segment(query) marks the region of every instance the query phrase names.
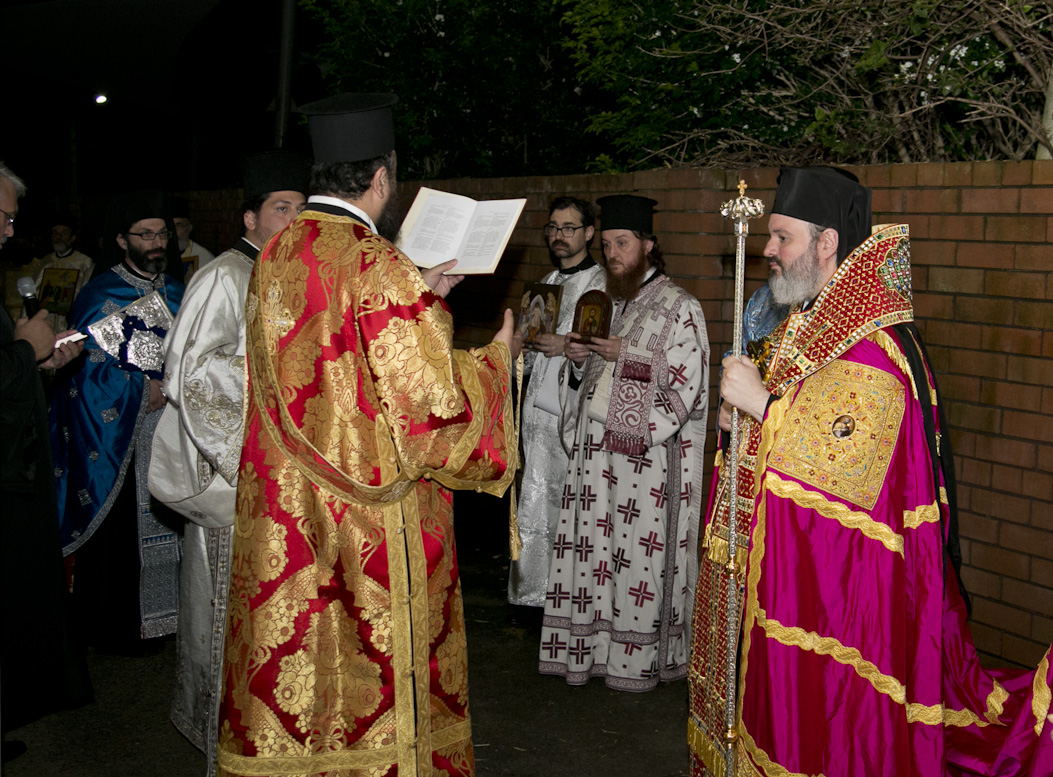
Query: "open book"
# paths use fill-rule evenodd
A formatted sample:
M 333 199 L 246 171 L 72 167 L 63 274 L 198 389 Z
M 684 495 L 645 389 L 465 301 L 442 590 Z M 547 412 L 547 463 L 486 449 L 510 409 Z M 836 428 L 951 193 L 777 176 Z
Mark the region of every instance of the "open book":
M 403 223 L 397 245 L 418 267 L 429 268 L 452 259 L 457 259 L 458 263 L 451 273 L 458 274 L 486 274 L 494 272 L 525 205 L 527 199 L 476 201 L 468 197 L 421 187 Z

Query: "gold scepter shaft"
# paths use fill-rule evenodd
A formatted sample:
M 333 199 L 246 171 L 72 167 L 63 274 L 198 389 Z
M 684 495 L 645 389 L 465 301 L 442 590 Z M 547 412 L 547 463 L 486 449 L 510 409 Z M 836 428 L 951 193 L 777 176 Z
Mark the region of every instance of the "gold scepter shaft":
M 727 598 L 726 669 L 727 675 L 725 717 L 726 730 L 725 775 L 732 777 L 737 773 L 735 767 L 737 732 L 736 722 L 737 700 L 737 654 L 739 625 L 738 616 L 738 601 L 739 571 L 736 564 L 737 552 L 739 500 L 738 496 L 739 428 L 738 410 L 732 406 L 731 428 L 727 461 L 730 465 L 727 496 L 728 502 L 728 559 L 726 570 L 728 575 Z M 733 220 L 736 239 L 736 256 L 732 352 L 736 359 L 742 355 L 743 345 L 742 341 L 745 262 L 745 243 L 748 232 L 748 220 L 763 215 L 764 210 L 762 200 L 745 197 L 747 185 L 743 179 L 738 184 L 739 197 L 722 204 L 721 214 L 726 218 Z

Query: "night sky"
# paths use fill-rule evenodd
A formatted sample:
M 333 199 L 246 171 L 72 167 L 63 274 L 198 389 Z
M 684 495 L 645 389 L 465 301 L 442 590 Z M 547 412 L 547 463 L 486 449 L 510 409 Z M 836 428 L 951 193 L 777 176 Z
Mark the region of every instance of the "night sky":
M 273 147 L 281 19 L 281 0 L 60 0 L 52 2 L 18 2 L 0 11 L 0 49 L 3 65 L 0 158 L 26 182 L 30 192 L 20 205 L 23 230 L 39 232 L 49 213 L 134 188 L 147 187 L 176 191 L 240 186 L 240 158 Z M 292 98 L 299 105 L 327 94 L 313 54 L 318 45 L 319 27 L 297 8 Z M 292 116 L 284 147 L 310 153 L 309 139 L 297 116 Z M 103 106 L 94 101 L 100 92 L 109 98 Z

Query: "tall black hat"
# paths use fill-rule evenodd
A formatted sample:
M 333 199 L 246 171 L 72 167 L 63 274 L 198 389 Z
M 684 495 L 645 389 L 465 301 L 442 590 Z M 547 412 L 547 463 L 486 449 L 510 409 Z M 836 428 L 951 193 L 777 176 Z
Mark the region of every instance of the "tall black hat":
M 180 218 L 189 219 L 190 208 L 188 198 L 173 196 L 169 198 L 171 210 L 171 214 L 173 218 Z M 151 216 L 144 216 L 145 219 Z
M 372 159 L 388 153 L 395 148 L 392 112 L 391 108 L 397 101 L 397 95 L 374 93 L 345 93 L 302 106 L 301 112 L 308 116 L 315 161 L 322 163 L 352 162 Z
M 278 149 L 265 152 L 248 157 L 242 161 L 244 199 L 248 200 L 277 191 L 291 191 L 307 193 L 311 162 L 307 157 L 297 153 Z
M 128 192 L 115 203 L 113 212 L 116 216 L 113 226 L 117 228 L 112 231 L 114 235 L 124 233 L 140 220 L 155 218 L 163 219 L 170 225 L 174 209 L 170 200 L 161 190 L 149 190 L 139 190 Z M 188 211 L 179 208 L 179 214 L 183 215 Z
M 596 201 L 601 208 L 600 222 L 602 230 L 623 229 L 640 232 L 648 235 L 653 234 L 653 208 L 659 203 L 655 200 L 635 195 L 613 195 L 600 198 Z
M 871 191 L 858 182 L 858 178 L 849 172 L 829 167 L 815 167 L 801 168 L 783 167 L 780 172 L 772 214 L 780 214 L 815 224 L 823 228 L 834 228 L 839 234 L 837 257 L 838 264 L 869 237 L 871 229 Z

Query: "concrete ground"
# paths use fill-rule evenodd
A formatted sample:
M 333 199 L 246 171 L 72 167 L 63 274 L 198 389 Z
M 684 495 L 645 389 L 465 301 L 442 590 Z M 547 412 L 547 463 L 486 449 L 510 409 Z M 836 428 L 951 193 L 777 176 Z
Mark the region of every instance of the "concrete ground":
M 532 777 L 536 775 L 610 777 L 630 774 L 645 777 L 675 777 L 688 774 L 686 681 L 663 685 L 650 693 L 632 694 L 608 690 L 599 679 L 581 687 L 570 687 L 561 679 L 537 674 L 540 621 L 537 612 L 509 606 L 506 601 L 507 559 L 507 501 L 464 492 L 456 496 L 455 512 L 469 646 L 470 700 L 478 777 Z M 81 709 L 52 715 L 10 733 L 8 738 L 24 740 L 28 752 L 3 767 L 4 777 L 205 777 L 205 758 L 177 732 L 168 719 L 175 665 L 175 644 L 169 639 L 160 654 L 145 659 L 89 655 L 89 664 L 97 702 Z

